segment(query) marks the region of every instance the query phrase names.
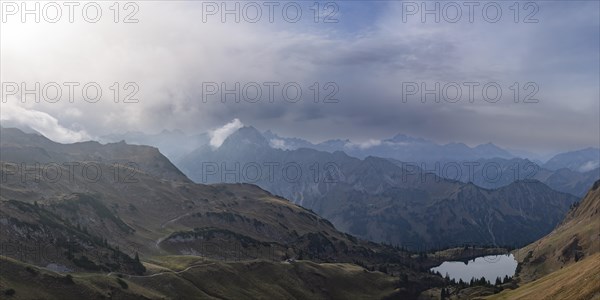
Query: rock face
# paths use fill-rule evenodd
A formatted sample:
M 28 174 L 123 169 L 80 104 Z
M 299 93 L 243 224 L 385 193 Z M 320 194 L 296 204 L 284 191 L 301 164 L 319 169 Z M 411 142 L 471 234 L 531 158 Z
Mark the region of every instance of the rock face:
M 311 149 L 283 150 L 270 147 L 264 137 L 254 128 L 246 127 L 228 137 L 220 148 L 215 149 L 207 147 L 201 148 L 186 156 L 178 164 L 192 180 L 202 183 L 229 182 L 247 182 L 252 183 L 314 211 L 329 220 L 340 230 L 370 240 L 402 245 L 413 249 L 442 248 L 455 245 L 472 244 L 522 246 L 541 237 L 552 230 L 563 217 L 577 197 L 555 191 L 535 180 L 519 180 L 497 189 L 489 190 L 467 183 L 445 179 L 422 170 L 413 165 L 407 165 L 376 157 L 361 159 L 351 157 L 342 152 L 327 153 Z

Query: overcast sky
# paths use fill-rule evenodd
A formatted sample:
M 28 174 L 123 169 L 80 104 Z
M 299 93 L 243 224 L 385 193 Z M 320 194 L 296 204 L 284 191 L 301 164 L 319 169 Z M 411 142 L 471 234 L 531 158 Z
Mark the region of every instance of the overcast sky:
M 190 134 L 215 129 L 235 119 L 263 130 L 270 129 L 281 135 L 301 137 L 315 142 L 333 138 L 349 138 L 358 142 L 389 137 L 401 133 L 444 142 L 464 142 L 471 145 L 492 142 L 502 146 L 543 152 L 575 149 L 600 145 L 600 42 L 599 1 L 544 1 L 527 7 L 521 2 L 518 17 L 512 3 L 499 2 L 503 13 L 494 24 L 495 7 L 489 7 L 485 16 L 482 9 L 486 1 L 474 8 L 471 23 L 468 7 L 457 1 L 463 15 L 457 18 L 454 7 L 440 6 L 440 22 L 435 22 L 434 15 L 408 14 L 423 2 L 367 1 L 336 2 L 327 8 L 323 1 L 317 9 L 312 2 L 299 2 L 302 14 L 294 24 L 296 6 L 289 5 L 284 19 L 283 2 L 273 8 L 273 22 L 269 22 L 269 7 L 259 2 L 263 15 L 256 17 L 255 6 L 242 10 L 246 2 L 240 2 L 240 22 L 236 23 L 232 14 L 223 23 L 220 12 L 207 14 L 214 6 L 195 1 L 132 2 L 138 7 L 119 7 L 118 23 L 114 22 L 116 8 L 111 9 L 112 2 L 99 2 L 102 9 L 100 21 L 91 23 L 82 18 L 82 6 L 74 7 L 73 23 L 69 23 L 66 6 L 58 23 L 50 23 L 42 16 L 39 24 L 31 16 L 23 23 L 19 15 L 5 14 L 13 7 L 3 7 L 1 30 L 1 80 L 4 84 L 0 113 L 3 124 L 17 124 L 29 126 L 57 140 L 68 142 L 89 139 L 115 132 L 138 131 L 153 133 L 168 129 L 180 129 Z M 36 104 L 31 95 L 22 104 L 20 90 L 12 97 L 12 82 L 33 88 L 37 81 L 42 86 L 52 81 L 62 85 L 62 98 L 54 103 L 43 100 Z M 444 98 L 437 104 L 429 94 L 422 104 L 420 90 L 408 96 L 414 87 L 433 89 L 437 81 L 452 99 L 460 85 L 462 94 L 455 103 Z M 254 103 L 244 98 L 237 104 L 230 94 L 225 104 L 221 102 L 221 83 L 233 90 L 237 81 L 250 99 L 256 97 L 256 82 L 261 88 L 262 96 Z M 102 88 L 102 98 L 95 103 L 87 103 L 81 96 L 83 85 L 94 81 Z M 72 102 L 68 100 L 66 82 L 78 82 Z M 139 103 L 121 103 L 131 91 Z M 303 91 L 301 99 L 291 104 L 297 86 Z M 503 96 L 493 104 L 495 87 L 500 87 Z M 47 18 L 54 17 L 54 7 L 46 7 Z M 119 88 L 119 103 L 115 103 L 115 81 Z M 482 86 L 488 87 L 488 99 L 482 98 Z M 522 103 L 525 98 L 538 99 L 538 103 Z M 138 23 L 122 23 L 128 15 Z M 53 97 L 55 89 L 48 85 L 48 97 Z M 287 83 L 288 100 L 281 95 Z M 519 102 L 515 104 L 515 90 L 519 91 Z M 428 8 L 434 8 L 435 2 L 427 2 Z M 473 84 L 473 99 L 468 95 Z M 326 98 L 337 103 L 323 103 Z M 233 9 L 235 1 L 226 3 Z

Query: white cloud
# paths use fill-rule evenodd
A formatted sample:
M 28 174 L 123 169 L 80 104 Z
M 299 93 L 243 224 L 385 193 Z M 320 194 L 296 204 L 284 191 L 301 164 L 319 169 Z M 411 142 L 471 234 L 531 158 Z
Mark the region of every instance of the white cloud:
M 69 129 L 59 124 L 58 120 L 49 114 L 44 112 L 24 108 L 8 103 L 2 104 L 2 108 L 0 111 L 0 122 L 8 123 L 14 126 L 30 128 L 42 134 L 52 140 L 61 143 L 70 143 L 82 141 L 91 139 L 90 137 L 85 131 L 81 130 L 77 131 Z
M 221 127 L 210 132 L 211 139 L 210 140 L 210 145 L 214 148 L 220 147 L 227 137 L 233 133 L 237 130 L 243 127 L 243 123 L 237 118 Z
M 390 146 L 403 147 L 412 145 L 411 143 L 407 142 L 391 142 L 387 141 L 382 143 L 388 146 Z
M 585 172 L 590 171 L 599 167 L 600 167 L 600 161 L 594 160 L 587 162 L 579 168 L 580 173 L 581 172 Z
M 286 150 L 291 149 L 285 143 L 285 141 L 280 139 L 271 139 L 270 141 L 270 145 L 272 148 L 283 149 L 281 150 Z
M 108 14 L 100 23 L 88 24 L 79 19 L 76 24 L 65 22 L 49 26 L 32 22 L 23 25 L 16 17 L 1 27 L 2 77 L 4 82 L 26 82 L 30 90 L 33 82 L 78 82 L 73 102 L 66 101 L 67 89 L 63 89 L 63 100 L 56 103 L 36 103 L 34 110 L 50 114 L 72 130 L 77 122 L 91 135 L 99 136 L 116 131 L 156 132 L 165 129 L 179 129 L 193 133 L 221 126 L 224 120 L 240 118 L 250 125 L 312 140 L 322 140 L 344 137 L 360 140 L 385 137 L 402 128 L 406 133 L 444 142 L 461 141 L 476 143 L 487 142 L 492 135 L 500 145 L 532 150 L 553 147 L 568 149 L 598 144 L 598 59 L 597 52 L 598 4 L 593 2 L 580 6 L 569 6 L 559 3 L 544 3 L 539 15 L 540 24 L 514 23 L 511 15 L 503 16 L 503 23 L 463 22 L 456 24 L 430 22 L 425 25 L 417 14 L 407 23 L 400 20 L 402 2 L 383 2 L 377 5 L 363 1 L 340 2 L 340 23 L 313 23 L 311 14 L 304 14 L 301 23 L 271 22 L 248 23 L 220 22 L 219 16 L 202 23 L 202 4 L 198 2 L 147 1 L 139 4 L 138 24 L 114 23 Z M 500 82 L 505 100 L 490 104 L 478 98 L 474 104 L 467 101 L 467 90 L 463 88 L 463 101 L 456 103 L 421 103 L 416 95 L 406 103 L 401 102 L 402 83 L 406 81 L 425 82 Z M 229 89 L 234 82 L 260 84 L 273 81 L 279 82 L 274 102 L 267 101 L 268 90 L 263 87 L 261 101 L 256 103 L 227 101 L 223 104 L 219 93 L 202 101 L 202 82 L 227 83 Z M 523 90 L 523 84 L 530 81 L 538 82 L 540 103 L 531 106 L 513 102 L 509 88 L 516 81 L 521 83 L 522 97 L 532 90 Z M 302 87 L 304 99 L 295 104 L 281 99 L 281 87 L 287 82 L 298 82 Z M 332 95 L 341 103 L 329 106 L 315 100 L 310 86 L 320 82 L 321 98 L 328 96 L 332 89 L 325 89 L 325 83 L 334 82 L 339 91 Z M 88 82 L 97 82 L 103 89 L 103 99 L 93 104 L 83 101 L 81 88 Z M 134 90 L 123 88 L 127 82 L 135 82 L 140 90 L 134 95 L 140 103 L 126 104 L 122 100 Z M 352 18 L 355 13 L 362 18 L 363 5 L 374 6 L 374 13 L 357 25 Z M 113 85 L 120 82 L 120 102 L 116 104 Z M 101 4 L 106 12 L 111 4 Z M 304 11 L 310 12 L 308 2 Z
M 346 144 L 345 147 L 350 148 L 368 149 L 375 146 L 381 145 L 381 140 L 371 139 L 368 140 L 360 143 L 352 142 Z

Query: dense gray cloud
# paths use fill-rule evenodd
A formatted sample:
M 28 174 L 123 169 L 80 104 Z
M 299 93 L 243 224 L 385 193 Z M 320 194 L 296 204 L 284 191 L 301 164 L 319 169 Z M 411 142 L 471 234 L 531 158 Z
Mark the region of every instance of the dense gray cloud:
M 401 2 L 339 2 L 338 23 L 313 23 L 309 8 L 305 7 L 302 21 L 290 24 L 277 17 L 274 23 L 222 22 L 214 18 L 202 23 L 202 5 L 198 2 L 159 2 L 138 2 L 138 24 L 113 23 L 106 4 L 104 18 L 97 24 L 60 22 L 56 24 L 7 22 L 1 28 L 2 82 L 80 82 L 73 104 L 65 99 L 55 103 L 27 101 L 21 104 L 15 96 L 2 103 L 2 119 L 28 124 L 33 123 L 24 111 L 35 112 L 56 120 L 47 124 L 57 139 L 65 141 L 100 136 L 111 132 L 140 131 L 151 133 L 177 128 L 189 133 L 213 130 L 237 118 L 247 125 L 273 130 L 281 135 L 297 136 L 316 141 L 332 138 L 350 138 L 362 147 L 399 132 L 445 142 L 460 141 L 472 144 L 493 142 L 503 146 L 538 151 L 555 151 L 600 145 L 599 38 L 599 2 L 584 2 L 574 5 L 564 2 L 539 2 L 538 23 L 515 23 L 508 4 L 502 4 L 504 15 L 499 23 L 488 23 L 477 16 L 472 24 L 463 17 L 459 23 L 421 21 L 419 16 L 411 16 L 406 23 L 401 18 L 404 6 Z M 402 82 L 425 83 L 428 88 L 453 82 L 462 86 L 463 97 L 456 103 L 427 101 L 423 103 L 418 95 L 402 100 Z M 259 103 L 235 102 L 230 98 L 223 104 L 218 93 L 203 100 L 203 82 L 226 83 L 228 88 L 256 81 L 263 89 Z M 103 98 L 93 105 L 81 99 L 80 89 L 86 82 L 97 82 L 102 88 Z M 499 83 L 503 93 L 501 101 L 490 103 L 481 98 L 480 86 L 490 82 Z M 514 103 L 511 85 L 519 83 L 521 99 L 535 88 L 524 89 L 527 82 L 535 82 L 537 103 Z M 281 88 L 288 82 L 296 82 L 302 88 L 302 100 L 291 104 L 281 96 Z M 123 97 L 136 88 L 124 89 L 127 82 L 134 82 L 140 89 L 135 95 L 139 103 L 122 103 Z M 472 103 L 467 99 L 465 82 L 476 82 L 480 84 Z M 278 82 L 273 99 L 267 99 L 265 82 Z M 115 103 L 111 85 L 120 82 L 120 103 Z M 311 88 L 316 81 L 320 85 L 318 104 Z M 330 93 L 337 103 L 322 103 Z

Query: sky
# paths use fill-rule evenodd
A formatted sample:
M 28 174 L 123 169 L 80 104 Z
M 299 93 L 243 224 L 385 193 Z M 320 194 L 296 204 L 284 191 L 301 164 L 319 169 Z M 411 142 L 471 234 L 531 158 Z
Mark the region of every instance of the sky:
M 445 143 L 462 142 L 472 145 L 490 142 L 509 148 L 539 152 L 564 151 L 600 145 L 600 9 L 598 1 L 575 1 L 505 2 L 478 2 L 471 8 L 463 2 L 405 1 L 283 2 L 268 6 L 263 2 L 137 1 L 115 7 L 111 1 L 72 7 L 73 15 L 63 2 L 39 2 L 39 23 L 32 14 L 23 16 L 20 2 L 3 1 L 0 13 L 0 77 L 1 85 L 0 120 L 4 126 L 28 126 L 62 143 L 94 139 L 106 134 L 139 131 L 150 133 L 176 129 L 192 134 L 223 128 L 230 132 L 232 122 L 271 130 L 283 136 L 299 137 L 317 142 L 338 137 L 368 144 L 400 133 Z

